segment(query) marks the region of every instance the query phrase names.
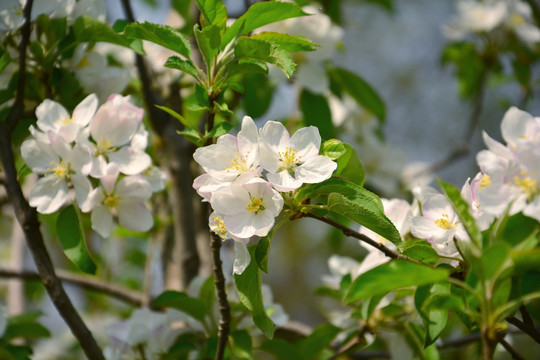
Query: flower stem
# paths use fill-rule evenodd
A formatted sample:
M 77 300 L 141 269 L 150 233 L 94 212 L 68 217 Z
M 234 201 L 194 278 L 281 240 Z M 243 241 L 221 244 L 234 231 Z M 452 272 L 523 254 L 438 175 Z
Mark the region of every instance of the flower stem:
M 224 354 L 228 339 L 230 330 L 230 321 L 231 319 L 230 308 L 225 289 L 225 281 L 222 268 L 222 262 L 220 256 L 220 251 L 222 244 L 221 238 L 212 232 L 211 239 L 211 246 L 213 255 L 214 265 L 213 270 L 215 278 L 215 284 L 217 291 L 220 318 L 219 316 L 218 337 L 218 342 L 215 359 L 220 360 L 224 359 Z

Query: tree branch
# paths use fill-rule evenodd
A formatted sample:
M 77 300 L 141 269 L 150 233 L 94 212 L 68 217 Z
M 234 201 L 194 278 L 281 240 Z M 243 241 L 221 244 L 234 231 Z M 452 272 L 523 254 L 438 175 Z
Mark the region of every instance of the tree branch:
M 104 359 L 102 352 L 92 335 L 71 302 L 55 272 L 54 267 L 44 244 L 38 221 L 36 210 L 30 207 L 23 194 L 17 178 L 13 152 L 11 145 L 11 131 L 20 120 L 23 113 L 24 105 L 26 73 L 26 48 L 29 43 L 31 10 L 33 1 L 28 0 L 24 9 L 25 23 L 22 28 L 22 38 L 19 47 L 19 78 L 16 98 L 5 123 L 0 126 L 0 155 L 5 178 L 5 188 L 14 210 L 17 220 L 21 225 L 28 245 L 42 281 L 53 303 L 77 340 L 88 358 L 94 360 L 100 360 Z
M 383 244 L 376 241 L 365 235 L 355 231 L 327 217 L 321 216 L 316 215 L 312 213 L 306 213 L 301 216 L 306 217 L 313 218 L 326 223 L 342 231 L 344 235 L 352 237 L 362 241 L 374 247 L 382 252 L 387 256 L 393 259 L 400 259 L 409 261 L 415 263 L 419 264 L 426 265 L 420 261 L 394 251 L 388 248 Z
M 526 360 L 510 345 L 512 344 L 508 343 L 504 338 L 499 341 L 499 342 L 508 352 L 512 357 L 515 360 Z
M 101 281 L 87 276 L 75 274 L 64 270 L 57 270 L 56 273 L 57 277 L 64 282 L 79 286 L 85 289 L 102 293 L 117 299 L 138 307 L 142 305 L 143 301 L 143 295 L 139 292 L 116 285 L 107 283 Z M 0 267 L 0 278 L 19 278 L 28 281 L 39 281 L 41 276 L 37 273 L 32 271 L 22 270 L 21 271 L 4 267 Z
M 521 321 L 515 317 L 510 317 L 506 318 L 507 321 L 528 335 L 536 342 L 540 344 L 540 333 L 537 326 L 536 327 L 526 308 L 523 304 L 520 309 L 522 315 L 523 321 Z

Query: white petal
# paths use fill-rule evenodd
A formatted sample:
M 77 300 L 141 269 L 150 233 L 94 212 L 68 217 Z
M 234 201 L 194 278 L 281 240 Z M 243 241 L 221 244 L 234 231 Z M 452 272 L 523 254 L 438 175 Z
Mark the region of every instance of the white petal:
M 257 229 L 253 225 L 253 215 L 247 211 L 233 215 L 224 215 L 224 221 L 225 225 L 230 234 L 242 238 L 249 238 L 255 235 Z
M 280 160 L 278 156 L 278 150 L 274 149 L 270 145 L 263 141 L 260 141 L 258 145 L 258 156 L 260 165 L 266 170 L 271 173 L 277 173 L 281 165 Z
M 318 156 L 319 150 L 321 143 L 321 139 L 319 131 L 315 126 L 310 126 L 299 129 L 290 139 L 289 146 L 294 149 L 298 149 L 297 155 L 302 157 L 302 159 L 306 159 L 312 156 Z
M 63 181 L 57 181 L 52 177 L 48 176 L 39 179 L 31 190 L 30 192 L 29 201 L 30 206 L 35 207 L 39 213 L 48 214 L 53 213 L 65 204 L 68 199 L 68 189 L 67 184 Z
M 60 128 L 62 124 L 70 119 L 69 115 L 65 108 L 60 104 L 52 100 L 46 99 L 36 108 L 37 125 L 41 130 L 45 132 L 52 131 L 56 132 Z
M 234 243 L 235 255 L 235 259 L 233 265 L 233 273 L 236 274 L 241 275 L 250 263 L 251 259 L 249 252 L 245 243 L 240 242 L 236 241 Z
M 141 201 L 146 200 L 150 198 L 152 194 L 152 190 L 149 183 L 142 178 L 137 176 L 126 176 L 117 183 L 116 188 L 116 194 L 120 196 L 121 198 L 126 199 Z
M 224 215 L 232 215 L 246 212 L 246 207 L 251 200 L 248 192 L 239 185 L 235 184 L 231 184 L 230 186 L 218 189 L 213 195 L 211 201 L 212 208 L 217 212 Z M 240 236 L 244 238 L 249 236 Z
M 127 175 L 134 175 L 139 174 L 149 167 L 151 165 L 152 161 L 149 155 L 144 152 L 129 146 L 126 146 L 121 148 L 117 151 L 109 154 L 109 160 L 117 164 L 121 172 Z
M 87 126 L 94 115 L 96 111 L 98 104 L 98 97 L 94 94 L 90 94 L 74 109 L 72 117 L 74 123 L 78 124 L 79 126 L 83 127 Z
M 260 140 L 266 143 L 276 152 L 286 148 L 288 146 L 290 138 L 288 131 L 282 123 L 275 121 L 268 121 L 260 131 Z
M 527 124 L 531 122 L 533 118 L 530 114 L 515 107 L 511 107 L 505 114 L 501 123 L 501 134 L 504 140 L 509 144 L 515 145 L 519 141 L 522 136 L 526 135 Z
M 104 238 L 108 238 L 113 227 L 113 219 L 112 214 L 110 210 L 107 206 L 103 205 L 97 205 L 92 211 L 91 215 L 92 229 Z
M 51 147 L 47 144 L 41 143 L 34 139 L 30 139 L 23 142 L 21 146 L 21 155 L 28 166 L 31 169 L 35 172 L 41 173 L 45 173 L 50 166 L 52 162 L 58 162 L 59 160 L 57 155 L 52 151 Z
M 268 181 L 273 185 L 276 190 L 284 192 L 290 191 L 294 190 L 298 188 L 302 185 L 302 181 L 294 178 L 286 171 L 282 171 L 278 173 L 268 173 L 267 176 Z
M 151 229 L 154 223 L 152 215 L 150 212 L 142 202 L 128 201 L 130 202 L 125 202 L 119 206 L 118 211 L 118 216 L 120 225 L 130 230 L 140 232 L 147 231 Z
M 329 158 L 322 155 L 318 155 L 310 158 L 301 165 L 295 169 L 296 178 L 304 183 L 317 183 L 321 182 L 330 178 L 337 167 L 337 163 L 333 161 Z

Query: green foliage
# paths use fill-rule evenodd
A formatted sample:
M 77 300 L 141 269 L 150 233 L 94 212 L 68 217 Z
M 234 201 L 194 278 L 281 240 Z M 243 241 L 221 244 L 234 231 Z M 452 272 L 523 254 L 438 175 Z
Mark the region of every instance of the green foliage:
M 265 113 L 269 107 L 271 103 L 273 95 L 273 90 L 267 77 L 260 74 L 249 74 L 245 76 L 244 83 L 245 90 L 244 105 L 247 114 L 253 118 L 257 118 Z
M 214 25 L 221 30 L 225 27 L 226 22 L 227 18 L 227 10 L 225 6 L 221 0 L 197 0 L 197 4 L 201 12 L 201 21 L 203 28 L 207 26 Z
M 299 7 L 294 4 L 284 2 L 273 1 L 269 2 L 261 2 L 253 5 L 238 19 L 234 22 L 232 26 L 227 29 L 222 40 L 222 48 L 230 42 L 236 37 L 247 34 L 252 31 L 260 27 L 271 23 L 290 18 L 307 15 Z
M 179 57 L 175 56 L 170 56 L 172 57 L 169 57 L 164 65 L 166 67 L 176 69 L 186 73 L 193 76 L 194 78 L 198 78 L 199 74 L 197 67 L 193 64 L 191 60 L 184 60 Z
M 141 40 L 146 40 L 155 43 L 173 51 L 189 59 L 191 55 L 191 46 L 188 39 L 180 32 L 169 26 L 146 22 L 144 23 L 133 23 L 125 27 L 123 33 L 126 37 Z
M 433 344 L 446 326 L 448 317 L 448 310 L 443 307 L 434 306 L 429 300 L 434 296 L 445 297 L 450 297 L 450 284 L 435 284 L 431 286 L 427 285 L 418 287 L 415 293 L 415 306 L 421 317 L 425 327 L 425 342 L 424 346 L 427 347 Z
M 427 264 L 434 264 L 441 258 L 438 254 L 433 248 L 430 243 L 425 240 L 421 239 L 414 239 L 407 241 L 403 242 L 403 254 L 407 256 L 416 260 L 421 261 Z
M 297 35 L 292 35 L 283 33 L 271 32 L 263 32 L 258 34 L 251 36 L 251 38 L 268 42 L 288 52 L 312 51 L 315 50 L 318 45 L 313 42 L 309 39 L 303 36 Z
M 106 42 L 127 47 L 139 54 L 144 54 L 141 41 L 139 39 L 135 40 L 130 39 L 116 32 L 108 25 L 98 20 L 88 16 L 82 16 L 77 19 L 73 25 L 73 29 L 76 39 L 80 42 Z
M 76 265 L 80 270 L 90 274 L 94 274 L 96 270 L 96 266 L 90 255 L 86 246 L 86 242 L 83 229 L 77 208 L 72 204 L 63 209 L 58 216 L 56 226 L 57 235 L 63 250 L 68 259 Z
M 341 89 L 346 92 L 355 99 L 357 103 L 372 113 L 378 118 L 380 122 L 384 122 L 386 115 L 386 108 L 384 102 L 376 91 L 363 79 L 358 75 L 348 70 L 335 67 L 328 67 L 328 73 L 334 83 Z
M 304 89 L 300 95 L 300 106 L 304 116 L 304 123 L 307 125 L 312 125 L 318 127 L 322 139 L 325 140 L 335 137 L 335 133 L 330 108 L 325 96 L 313 93 L 306 89 Z
M 353 282 L 344 300 L 347 304 L 360 300 L 369 298 L 373 296 L 380 295 L 406 287 L 427 285 L 443 281 L 447 279 L 449 275 L 448 270 L 440 268 L 434 268 L 402 260 L 393 260 L 374 268 L 358 276 Z
M 248 37 L 240 37 L 234 49 L 234 53 L 237 60 L 248 60 L 246 61 L 256 60 L 276 65 L 279 68 L 289 77 L 294 71 L 295 65 L 291 57 L 288 53 L 269 42 Z
M 207 314 L 207 307 L 204 301 L 196 298 L 193 298 L 182 292 L 172 291 L 166 291 L 159 295 L 152 303 L 152 307 L 157 308 L 173 308 L 183 312 L 202 322 Z
M 327 156 L 336 162 L 338 166 L 333 175 L 334 177 L 338 177 L 352 182 L 359 186 L 363 186 L 365 179 L 365 173 L 363 165 L 359 159 L 355 149 L 350 144 L 342 142 L 337 139 L 331 139 L 323 142 L 321 149 L 321 154 Z
M 480 88 L 486 67 L 474 44 L 465 42 L 461 42 L 459 43 L 450 43 L 444 48 L 441 59 L 442 64 L 445 65 L 451 63 L 455 66 L 456 70 L 455 70 L 459 85 L 459 93 L 464 98 L 469 98 L 475 95 Z
M 218 54 L 220 47 L 221 38 L 220 33 L 220 28 L 216 25 L 210 25 L 205 27 L 201 30 L 196 24 L 194 27 L 194 34 L 200 51 L 202 55 L 205 62 L 209 68 L 214 65 L 214 57 Z
M 256 261 L 251 261 L 248 266 L 241 275 L 235 274 L 234 278 L 239 298 L 242 304 L 251 312 L 254 323 L 264 334 L 267 338 L 271 339 L 274 333 L 275 325 L 267 314 L 264 305 L 261 290 L 262 281 L 261 278 L 261 273 Z M 256 246 L 254 245 L 248 247 L 251 258 L 254 259 Z

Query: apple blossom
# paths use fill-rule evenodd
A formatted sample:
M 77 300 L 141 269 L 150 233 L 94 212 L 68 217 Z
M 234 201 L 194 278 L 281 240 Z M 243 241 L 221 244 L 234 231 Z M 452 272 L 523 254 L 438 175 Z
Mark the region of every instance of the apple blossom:
M 86 176 L 90 168 L 91 162 L 90 150 L 77 144 L 72 146 L 61 136 L 49 131 L 46 135 L 41 133 L 42 137 L 26 140 L 21 146 L 21 155 L 30 169 L 34 172 L 45 176 L 39 178 L 30 192 L 29 201 L 30 205 L 37 208 L 38 212 L 48 214 L 56 211 L 72 198 L 69 188 L 74 188 L 76 200 L 80 203 L 85 201 L 91 186 Z M 46 137 L 47 142 L 43 141 Z
M 211 199 L 212 208 L 218 213 L 223 215 L 223 223 L 230 234 L 236 237 L 243 238 L 249 238 L 255 235 L 260 236 L 266 236 L 274 224 L 275 218 L 280 212 L 283 206 L 283 199 L 279 193 L 272 188 L 271 184 L 260 178 L 253 178 L 242 184 L 232 183 L 230 186 L 218 189 L 213 195 Z
M 242 174 L 251 174 L 257 177 L 261 171 L 258 160 L 258 151 L 257 146 L 259 139 L 259 135 L 255 123 L 249 116 L 245 116 L 242 121 L 242 126 L 240 131 L 236 137 L 232 135 L 228 134 L 221 136 L 216 143 L 202 148 L 198 148 L 193 155 L 196 162 L 200 164 L 207 173 L 216 180 L 228 182 L 232 181 Z
M 153 219 L 152 215 L 143 202 L 149 199 L 152 193 L 151 185 L 142 178 L 138 176 L 127 176 L 118 180 L 119 174 L 119 170 L 116 164 L 112 163 L 107 165 L 105 173 L 100 179 L 102 185 L 92 190 L 88 197 L 88 200 L 80 205 L 83 212 L 91 212 L 92 228 L 103 237 L 108 237 L 113 227 L 113 217 L 117 216 L 119 224 L 127 229 L 134 231 L 148 231 L 153 225 Z
M 329 178 L 337 167 L 336 163 L 329 158 L 319 154 L 321 138 L 317 128 L 313 126 L 303 128 L 299 130 L 291 137 L 283 124 L 275 121 L 268 121 L 260 131 L 259 154 L 259 159 L 262 166 L 267 172 L 267 178 L 278 191 L 291 191 L 296 189 L 304 183 L 319 183 Z
M 108 101 L 99 108 L 89 124 L 89 131 L 95 143 L 93 147 L 95 157 L 91 175 L 95 177 L 99 177 L 103 175 L 108 161 L 116 163 L 120 171 L 127 175 L 135 175 L 148 168 L 151 164 L 151 159 L 148 154 L 136 147 L 130 146 L 130 142 L 138 131 L 141 124 L 143 113 L 143 109 L 137 107 L 129 102 L 129 96 L 123 97 L 117 94 L 109 96 Z

